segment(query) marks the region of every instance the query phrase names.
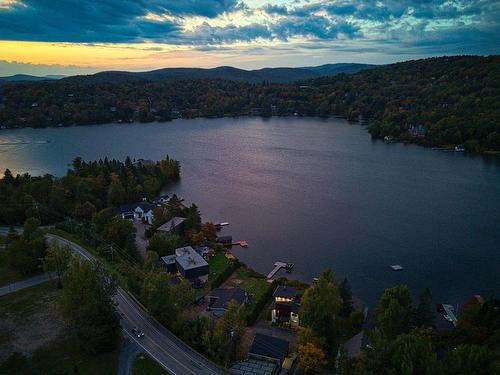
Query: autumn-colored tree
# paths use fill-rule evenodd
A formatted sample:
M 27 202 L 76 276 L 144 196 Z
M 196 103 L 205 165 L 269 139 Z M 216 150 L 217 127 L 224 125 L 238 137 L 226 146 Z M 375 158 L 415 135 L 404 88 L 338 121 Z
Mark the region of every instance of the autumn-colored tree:
M 321 348 L 312 343 L 306 343 L 308 344 L 298 346 L 299 367 L 307 374 L 322 374 L 326 372 L 328 362 L 326 358 L 325 354 Z

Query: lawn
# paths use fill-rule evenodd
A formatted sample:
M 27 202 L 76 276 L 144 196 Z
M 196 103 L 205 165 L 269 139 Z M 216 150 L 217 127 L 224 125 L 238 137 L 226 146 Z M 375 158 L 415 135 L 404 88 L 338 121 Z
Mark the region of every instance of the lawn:
M 261 297 L 265 295 L 268 290 L 271 286 L 271 284 L 267 282 L 264 276 L 246 267 L 240 267 L 233 275 L 232 282 L 233 286 L 237 286 L 243 289 L 252 296 L 253 301 L 259 300 Z
M 155 361 L 145 354 L 141 354 L 135 359 L 133 369 L 133 375 L 169 375 L 169 373 Z
M 213 273 L 220 274 L 226 270 L 227 268 L 231 266 L 232 262 L 225 256 L 223 252 L 215 252 L 215 253 L 209 260 L 209 265 L 210 273 L 213 274 Z

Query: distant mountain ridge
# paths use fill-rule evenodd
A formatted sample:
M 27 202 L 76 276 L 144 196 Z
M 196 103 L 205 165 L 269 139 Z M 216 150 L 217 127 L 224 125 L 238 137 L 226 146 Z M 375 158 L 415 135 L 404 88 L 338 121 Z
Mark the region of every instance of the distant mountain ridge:
M 16 75 L 0 77 L 0 81 L 12 82 L 33 81 L 34 81 L 57 80 L 66 77 L 63 75 L 54 75 L 38 76 L 23 74 L 14 74 Z
M 339 64 L 326 64 L 321 66 L 292 68 L 288 67 L 270 68 L 265 68 L 254 70 L 246 70 L 228 66 L 222 66 L 214 68 L 165 68 L 151 71 L 141 72 L 115 71 L 105 71 L 90 75 L 80 75 L 63 78 L 66 81 L 105 82 L 140 81 L 175 80 L 210 79 L 219 79 L 252 83 L 259 83 L 265 81 L 273 83 L 287 83 L 296 81 L 335 75 L 341 73 L 355 73 L 365 69 L 376 67 L 376 65 L 351 63 L 341 63 Z

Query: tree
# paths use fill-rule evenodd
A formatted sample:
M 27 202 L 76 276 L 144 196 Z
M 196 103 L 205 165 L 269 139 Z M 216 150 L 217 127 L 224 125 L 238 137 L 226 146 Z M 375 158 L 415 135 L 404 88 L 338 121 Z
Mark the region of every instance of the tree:
M 61 299 L 61 309 L 64 316 L 74 329 L 78 340 L 83 350 L 90 353 L 97 353 L 114 349 L 118 341 L 120 326 L 115 307 L 112 299 L 116 291 L 116 285 L 100 264 L 73 258 L 70 262 L 69 266 L 63 277 L 63 293 Z
M 106 224 L 101 234 L 102 240 L 108 242 L 122 250 L 126 250 L 130 255 L 135 256 L 135 228 L 131 221 L 115 216 Z
M 239 356 L 241 343 L 246 326 L 245 313 L 245 307 L 234 301 L 230 301 L 227 310 L 221 318 L 217 322 L 214 329 L 210 344 L 216 360 L 226 366 L 233 360 Z
M 150 238 L 148 248 L 147 246 L 148 251 L 154 251 L 160 256 L 170 255 L 175 253 L 175 249 L 181 245 L 181 238 L 174 233 L 156 233 Z
M 91 203 L 87 201 L 85 203 L 76 205 L 74 215 L 75 219 L 85 223 L 89 223 L 92 219 L 96 212 L 96 207 Z
M 306 343 L 308 344 L 298 346 L 299 366 L 306 374 L 316 373 L 314 374 L 321 374 L 325 372 L 327 367 L 328 362 L 326 358 L 325 354 L 321 348 L 312 343 Z
M 342 306 L 339 314 L 345 317 L 349 316 L 353 310 L 353 302 L 351 288 L 347 278 L 344 278 L 344 279 L 340 285 L 339 289 L 342 302 Z
M 150 272 L 154 271 L 159 267 L 159 263 L 160 259 L 158 253 L 154 251 L 148 251 L 147 250 L 145 259 L 143 265 L 144 270 L 148 272 Z
M 418 327 L 434 327 L 434 314 L 432 306 L 432 296 L 429 288 L 427 288 L 420 294 L 419 303 L 416 310 L 415 319 L 415 325 Z
M 472 345 L 460 345 L 454 349 L 449 351 L 447 356 L 441 365 L 441 375 L 447 375 L 464 374 L 471 375 L 498 374 L 498 370 L 500 370 L 500 360 L 495 365 L 495 356 L 492 350 L 488 346 Z
M 407 286 L 398 286 L 396 287 L 386 289 L 380 299 L 376 309 L 376 324 L 380 332 L 390 337 L 394 337 L 400 334 L 408 332 L 415 312 L 415 307 L 412 302 L 410 292 Z
M 178 310 L 175 304 L 175 297 L 172 288 L 170 277 L 167 273 L 161 272 L 150 272 L 145 278 L 141 290 L 141 300 L 152 314 L 163 324 L 169 327 L 171 327 L 177 318 Z
M 59 284 L 61 282 L 61 278 L 64 273 L 67 269 L 72 253 L 70 247 L 66 245 L 62 246 L 54 242 L 47 249 L 46 254 L 42 261 L 44 272 L 57 272 L 58 282 Z
M 107 224 L 116 216 L 113 210 L 114 209 L 110 207 L 102 210 L 96 213 L 93 217 L 93 222 L 95 229 L 98 234 L 101 234 L 104 230 Z
M 327 348 L 331 351 L 336 352 L 336 330 L 335 319 L 341 308 L 341 300 L 339 288 L 332 271 L 328 270 L 320 275 L 318 282 L 306 290 L 302 299 L 300 315 L 301 319 L 301 324 L 305 327 L 311 328 L 315 335 L 325 339 L 325 345 L 323 349 Z

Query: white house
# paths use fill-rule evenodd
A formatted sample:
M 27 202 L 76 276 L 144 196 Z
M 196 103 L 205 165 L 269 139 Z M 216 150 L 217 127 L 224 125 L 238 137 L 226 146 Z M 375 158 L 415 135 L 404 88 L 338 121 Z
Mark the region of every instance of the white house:
M 124 219 L 136 219 L 136 220 L 140 219 L 149 224 L 152 225 L 154 217 L 153 210 L 155 206 L 148 202 L 140 202 L 138 203 L 119 206 L 115 211 Z

